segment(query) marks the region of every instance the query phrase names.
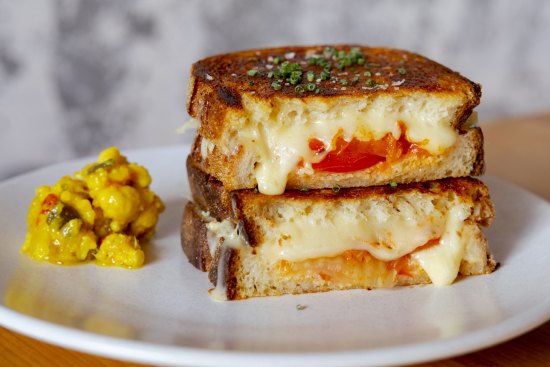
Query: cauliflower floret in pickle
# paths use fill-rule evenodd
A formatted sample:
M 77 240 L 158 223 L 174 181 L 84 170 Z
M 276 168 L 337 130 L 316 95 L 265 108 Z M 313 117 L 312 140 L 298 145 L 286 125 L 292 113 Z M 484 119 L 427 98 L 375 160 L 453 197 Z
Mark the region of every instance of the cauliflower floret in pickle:
M 114 146 L 101 152 L 97 162 L 88 165 L 75 174 L 74 178 L 66 176 L 62 178 L 52 187 L 42 186 L 36 190 L 36 196 L 31 203 L 28 215 L 28 232 L 22 251 L 37 260 L 61 264 L 71 264 L 94 260 L 100 265 L 111 265 L 132 268 L 140 267 L 144 261 L 144 255 L 138 241 L 152 237 L 160 213 L 165 209 L 160 198 L 149 189 L 151 178 L 147 170 L 138 164 L 130 163 Z
M 130 236 L 122 234 L 114 233 L 104 238 L 98 251 L 95 256 L 97 264 L 105 266 L 121 266 L 131 268 L 136 268 L 141 266 L 144 261 L 144 254 L 135 236 Z

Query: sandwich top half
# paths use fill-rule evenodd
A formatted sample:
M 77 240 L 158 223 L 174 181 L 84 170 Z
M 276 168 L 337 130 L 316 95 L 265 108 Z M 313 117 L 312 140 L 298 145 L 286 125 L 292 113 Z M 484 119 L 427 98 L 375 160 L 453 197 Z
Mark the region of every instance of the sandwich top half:
M 192 66 L 187 105 L 189 114 L 200 123 L 192 154 L 193 160 L 206 172 L 222 182 L 227 190 L 258 188 L 261 193 L 273 195 L 280 194 L 286 189 L 348 187 L 360 187 L 392 183 L 406 183 L 482 174 L 483 168 L 483 139 L 480 129 L 472 126 L 476 122 L 473 110 L 480 102 L 481 87 L 438 63 L 413 53 L 393 49 L 347 46 L 313 46 L 278 48 L 246 51 L 210 57 L 197 62 Z

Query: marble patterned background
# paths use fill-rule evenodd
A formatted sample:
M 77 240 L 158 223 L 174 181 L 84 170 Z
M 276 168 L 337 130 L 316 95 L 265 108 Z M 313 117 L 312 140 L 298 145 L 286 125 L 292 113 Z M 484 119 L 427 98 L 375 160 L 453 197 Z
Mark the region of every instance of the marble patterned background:
M 184 105 L 189 67 L 194 60 L 209 55 L 238 49 L 293 44 L 338 43 L 358 43 L 406 48 L 425 55 L 449 66 L 483 85 L 482 105 L 478 109 L 482 121 L 505 116 L 540 112 L 550 109 L 550 2 L 542 0 L 465 0 L 436 1 L 282 0 L 277 1 L 231 0 L 0 0 L 0 180 L 49 163 L 95 154 L 104 147 L 115 144 L 124 149 L 177 144 L 190 141 L 191 136 L 178 136 L 174 131 L 187 117 Z

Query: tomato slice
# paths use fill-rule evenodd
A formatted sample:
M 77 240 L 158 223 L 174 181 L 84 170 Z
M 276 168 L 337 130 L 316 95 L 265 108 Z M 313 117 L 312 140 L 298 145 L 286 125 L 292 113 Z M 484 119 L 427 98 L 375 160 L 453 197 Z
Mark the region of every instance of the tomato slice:
M 313 152 L 318 153 L 316 154 L 323 153 L 326 149 L 326 148 L 323 142 L 317 139 L 313 138 L 309 140 L 309 147 Z
M 378 140 L 362 141 L 354 138 L 350 141 L 346 141 L 340 136 L 336 138 L 334 148 L 328 152 L 322 161 L 311 164 L 314 170 L 327 172 L 340 173 L 356 171 L 368 168 L 385 161 L 392 162 L 397 160 L 403 155 L 409 152 L 417 153 L 421 153 L 423 149 L 407 141 L 405 132 L 402 126 L 402 133 L 399 140 L 395 139 L 391 133 L 386 134 L 383 138 Z M 322 142 L 314 138 L 309 140 L 309 148 L 316 153 L 320 153 L 324 152 L 326 148 Z
M 329 152 L 321 162 L 312 164 L 312 168 L 315 170 L 330 172 L 346 172 L 359 170 L 370 167 L 380 162 L 385 161 L 385 156 L 373 153 L 377 151 L 377 146 L 373 145 L 368 142 L 363 142 L 354 138 L 349 143 L 339 136 L 335 143 L 334 149 Z

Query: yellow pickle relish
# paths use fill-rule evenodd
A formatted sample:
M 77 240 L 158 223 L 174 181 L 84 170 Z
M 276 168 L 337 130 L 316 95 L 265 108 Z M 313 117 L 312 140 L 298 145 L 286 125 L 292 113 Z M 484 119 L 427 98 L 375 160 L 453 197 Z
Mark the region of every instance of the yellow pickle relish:
M 161 199 L 149 189 L 151 178 L 145 167 L 129 162 L 116 147 L 110 147 L 100 153 L 97 162 L 86 166 L 72 177 L 64 176 L 53 186 L 42 186 L 38 188 L 30 206 L 27 219 L 28 231 L 21 251 L 36 260 L 67 265 L 93 261 L 98 265 L 131 268 L 140 268 L 146 259 L 139 243 L 149 239 L 153 236 L 159 214 L 165 209 Z

